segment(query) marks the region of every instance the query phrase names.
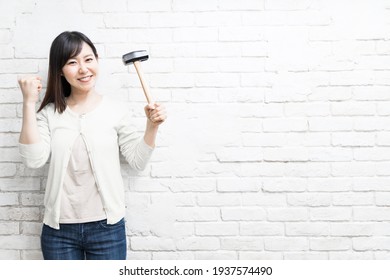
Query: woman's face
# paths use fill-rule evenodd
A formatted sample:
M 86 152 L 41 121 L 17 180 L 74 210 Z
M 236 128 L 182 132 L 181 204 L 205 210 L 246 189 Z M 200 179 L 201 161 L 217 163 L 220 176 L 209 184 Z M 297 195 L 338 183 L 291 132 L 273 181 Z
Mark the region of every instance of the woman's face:
M 62 68 L 62 73 L 65 78 L 71 86 L 71 93 L 87 93 L 94 89 L 98 72 L 98 64 L 97 59 L 94 54 L 91 48 L 87 43 L 83 43 L 81 52 L 77 56 L 70 58 Z

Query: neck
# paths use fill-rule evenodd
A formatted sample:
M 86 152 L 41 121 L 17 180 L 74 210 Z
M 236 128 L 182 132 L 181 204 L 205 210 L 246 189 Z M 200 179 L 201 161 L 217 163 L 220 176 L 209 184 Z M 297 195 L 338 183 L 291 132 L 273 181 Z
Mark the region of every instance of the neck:
M 72 91 L 69 97 L 68 98 L 68 105 L 73 104 L 73 105 L 77 104 L 81 104 L 86 103 L 90 101 L 95 99 L 98 95 L 95 90 L 92 90 L 88 92 L 80 92 Z

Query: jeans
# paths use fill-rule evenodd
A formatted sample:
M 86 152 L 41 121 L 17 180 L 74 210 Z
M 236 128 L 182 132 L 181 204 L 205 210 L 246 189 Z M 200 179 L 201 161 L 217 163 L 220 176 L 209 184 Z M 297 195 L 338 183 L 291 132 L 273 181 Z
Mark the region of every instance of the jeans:
M 44 224 L 42 229 L 41 240 L 41 246 L 44 260 L 125 260 L 127 247 L 126 243 L 125 222 L 123 217 L 118 223 L 111 225 L 107 224 L 106 220 L 85 223 L 65 224 L 60 224 L 60 230 L 54 229 Z

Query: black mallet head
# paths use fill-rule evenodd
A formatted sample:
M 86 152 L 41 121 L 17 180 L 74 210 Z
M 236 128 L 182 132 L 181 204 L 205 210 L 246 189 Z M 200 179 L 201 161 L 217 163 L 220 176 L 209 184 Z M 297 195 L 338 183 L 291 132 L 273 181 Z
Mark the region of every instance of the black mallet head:
M 146 50 L 141 50 L 137 51 L 134 51 L 126 54 L 122 56 L 123 63 L 126 65 L 133 63 L 136 61 L 143 61 L 148 59 L 148 54 Z

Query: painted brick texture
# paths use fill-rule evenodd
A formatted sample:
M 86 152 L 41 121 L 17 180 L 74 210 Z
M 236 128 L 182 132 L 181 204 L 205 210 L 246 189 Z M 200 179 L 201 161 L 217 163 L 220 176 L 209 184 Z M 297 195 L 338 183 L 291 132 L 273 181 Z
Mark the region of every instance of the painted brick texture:
M 43 210 L 43 196 L 48 166 L 33 171 L 22 165 L 17 146 L 21 123 L 22 97 L 17 85 L 17 75 L 38 74 L 46 81 L 49 46 L 54 37 L 64 30 L 79 30 L 95 41 L 100 57 L 101 72 L 98 87 L 100 92 L 128 103 L 133 113 L 135 126 L 142 132 L 145 121 L 143 115 L 144 98 L 134 68 L 122 66 L 121 57 L 126 52 L 139 49 L 147 49 L 151 58 L 142 64 L 153 96 L 168 107 L 169 117 L 159 132 L 157 148 L 145 172 L 135 173 L 122 163 L 123 178 L 126 186 L 128 251 L 128 259 L 388 259 L 390 253 L 390 0 L 357 1 L 341 0 L 226 0 L 192 1 L 185 0 L 115 1 L 70 0 L 0 1 L 0 259 L 42 259 L 39 240 Z

